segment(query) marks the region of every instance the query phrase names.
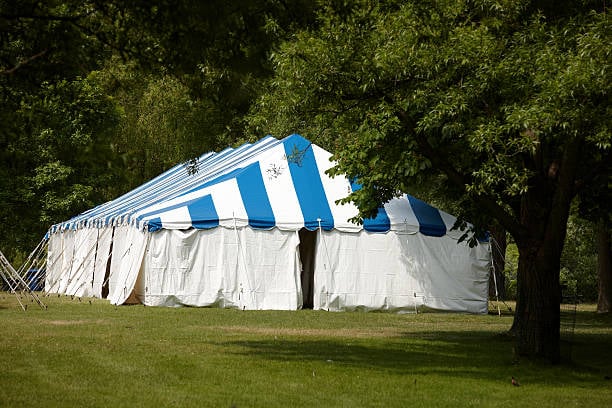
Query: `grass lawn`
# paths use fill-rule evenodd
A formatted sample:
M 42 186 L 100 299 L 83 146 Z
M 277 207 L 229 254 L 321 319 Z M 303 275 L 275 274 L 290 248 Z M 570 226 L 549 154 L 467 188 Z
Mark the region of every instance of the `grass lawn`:
M 511 338 L 503 334 L 511 326 L 512 316 L 494 314 L 483 316 L 431 312 L 416 314 L 366 313 L 334 313 L 319 311 L 247 311 L 201 308 L 151 308 L 140 305 L 116 307 L 97 299 L 43 298 L 49 309 L 43 310 L 33 304 L 24 313 L 13 295 L 0 292 L 0 406 L 15 407 L 428 407 L 436 406 L 457 407 L 612 407 L 612 317 L 595 314 L 593 305 L 580 306 L 571 351 L 572 361 L 556 366 L 513 359 Z M 520 381 L 521 387 L 511 386 L 512 375 Z

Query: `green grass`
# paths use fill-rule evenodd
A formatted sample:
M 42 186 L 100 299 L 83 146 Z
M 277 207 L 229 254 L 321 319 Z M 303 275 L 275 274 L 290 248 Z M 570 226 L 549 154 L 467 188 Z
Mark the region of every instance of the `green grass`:
M 44 311 L 32 303 L 25 313 L 12 295 L 1 293 L 0 301 L 0 406 L 15 407 L 337 407 L 484 407 L 536 406 L 541 407 L 612 407 L 612 363 L 612 317 L 595 314 L 591 305 L 579 310 L 572 348 L 573 361 L 556 366 L 513 359 L 511 338 L 503 334 L 511 325 L 512 317 L 508 314 L 480 316 L 444 313 L 399 314 L 381 313 L 333 313 L 318 311 L 248 311 L 200 308 L 150 308 L 139 306 L 114 307 L 106 301 L 50 297 L 44 299 L 49 308 Z M 511 375 L 519 379 L 521 387 L 511 386 Z

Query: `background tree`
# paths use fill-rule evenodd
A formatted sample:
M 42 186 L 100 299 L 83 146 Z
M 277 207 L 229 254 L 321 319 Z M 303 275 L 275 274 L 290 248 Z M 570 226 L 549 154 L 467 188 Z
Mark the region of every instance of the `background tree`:
M 598 284 L 597 309 L 599 313 L 609 313 L 612 307 L 612 208 L 609 204 L 612 200 L 612 162 L 608 162 L 603 171 L 595 177 L 595 181 L 581 191 L 578 212 L 579 216 L 589 221 L 592 226 L 591 236 L 595 236 L 597 257 L 596 267 Z
M 566 289 L 567 302 L 571 301 L 574 295 L 581 301 L 596 302 L 598 294 L 596 227 L 594 223 L 579 217 L 574 205 L 568 223 L 567 236 L 560 263 L 561 267 L 560 274 L 561 283 Z
M 602 217 L 599 221 L 597 234 L 598 250 L 598 262 L 597 266 L 598 274 L 598 296 L 597 311 L 601 313 L 609 313 L 612 309 L 612 250 L 611 223 L 609 218 Z
M 515 314 L 516 352 L 521 355 L 540 356 L 555 362 L 559 360 L 560 263 L 570 206 L 581 186 L 588 185 L 610 159 L 609 105 L 610 69 L 610 24 L 601 2 L 469 1 L 448 0 L 435 2 L 356 2 L 347 8 L 327 7 L 320 15 L 320 30 L 299 32 L 293 41 L 285 43 L 274 57 L 276 75 L 270 85 L 273 91 L 261 99 L 251 121 L 253 128 L 279 135 L 298 130 L 333 150 L 338 164 L 334 172 L 358 177 L 364 188 L 348 197 L 359 206 L 362 216 L 372 215 L 380 203 L 415 185 L 442 178 L 448 196 L 454 196 L 463 210 L 462 215 L 483 227 L 495 220 L 511 235 L 519 250 L 517 310 Z
M 0 185 L 2 224 L 8 225 L 11 233 L 0 238 L 0 245 L 8 255 L 18 252 L 29 252 L 50 224 L 66 219 L 93 204 L 109 199 L 173 165 L 242 137 L 242 118 L 261 89 L 262 80 L 272 72 L 267 52 L 271 45 L 287 34 L 292 28 L 309 22 L 312 14 L 310 2 L 256 1 L 174 1 L 170 0 L 88 1 L 61 0 L 44 2 L 25 0 L 20 2 L 0 1 L 0 119 L 4 125 L 0 130 L 0 147 L 3 163 Z M 108 170 L 109 163 L 123 167 L 122 171 Z
M 98 185 L 107 186 L 115 173 L 106 170 L 102 176 L 100 169 L 107 169 L 110 162 L 109 139 L 118 120 L 118 112 L 111 100 L 102 94 L 96 83 L 86 79 L 89 70 L 96 66 L 96 59 L 103 55 L 99 43 L 84 35 L 74 23 L 76 17 L 69 15 L 70 3 L 10 2 L 2 1 L 0 5 L 0 119 L 0 154 L 2 161 L 0 184 L 0 222 L 5 232 L 0 239 L 2 250 L 14 259 L 20 254 L 27 253 L 38 243 L 51 222 L 83 210 L 106 195 L 103 188 L 93 188 Z

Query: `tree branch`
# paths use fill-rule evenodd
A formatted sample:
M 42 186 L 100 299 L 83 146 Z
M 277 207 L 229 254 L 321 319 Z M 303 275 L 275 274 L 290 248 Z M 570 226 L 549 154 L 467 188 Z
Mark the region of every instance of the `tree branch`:
M 450 181 L 463 191 L 467 193 L 467 187 L 470 183 L 472 179 L 459 171 L 453 166 L 448 158 L 443 155 L 440 151 L 433 148 L 425 136 L 413 131 L 414 127 L 405 112 L 399 111 L 398 116 L 404 125 L 404 128 L 412 134 L 416 141 L 421 153 L 431 161 L 433 165 L 444 173 Z M 472 197 L 477 205 L 484 209 L 490 214 L 509 232 L 514 236 L 519 236 L 525 233 L 524 229 L 516 219 L 501 206 L 497 202 L 494 197 L 487 195 L 479 194 Z
M 7 14 L 1 13 L 0 18 L 7 20 L 34 19 L 32 20 L 60 21 L 64 21 L 69 22 L 76 21 L 80 19 L 84 18 L 93 13 L 94 12 L 89 13 L 74 15 L 54 15 L 50 14 L 46 15 L 30 14 Z
M 26 65 L 34 60 L 43 56 L 47 53 L 48 49 L 44 49 L 44 50 L 34 55 L 33 55 L 26 59 L 19 62 L 13 67 L 12 68 L 1 71 L 0 70 L 0 74 L 7 75 L 13 74 L 16 71 L 25 65 Z

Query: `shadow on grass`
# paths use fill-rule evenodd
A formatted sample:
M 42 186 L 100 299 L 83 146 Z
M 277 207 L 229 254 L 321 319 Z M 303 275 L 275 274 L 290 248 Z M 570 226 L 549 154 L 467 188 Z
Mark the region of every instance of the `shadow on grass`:
M 612 313 L 599 313 L 591 311 L 586 311 L 576 310 L 576 327 L 597 329 L 602 328 L 608 328 L 612 331 Z
M 583 361 L 568 362 L 554 366 L 545 363 L 523 362 L 516 363 L 512 352 L 513 338 L 504 334 L 493 335 L 489 332 L 469 331 L 459 332 L 438 332 L 434 334 L 425 332 L 410 333 L 398 338 L 388 339 L 345 339 L 331 338 L 321 339 L 286 337 L 244 340 L 218 344 L 231 353 L 273 361 L 327 365 L 349 369 L 377 371 L 398 375 L 425 375 L 432 374 L 456 378 L 460 377 L 481 380 L 505 380 L 518 371 L 523 371 L 523 375 L 529 374 L 529 384 L 554 383 L 558 385 L 607 386 L 601 379 L 610 375 L 612 364 L 590 364 L 608 354 L 612 342 L 608 335 L 576 335 L 575 355 Z
M 436 373 L 456 376 L 463 373 L 471 377 L 486 376 L 489 372 L 506 368 L 512 365 L 511 340 L 490 336 L 483 336 L 482 332 L 463 332 L 459 335 L 455 332 L 436 332 L 435 339 L 430 339 L 431 333 L 413 333 L 399 338 L 387 339 L 316 339 L 288 337 L 237 341 L 223 344 L 235 353 L 273 361 L 284 362 L 332 364 L 350 368 L 373 370 L 382 370 L 400 375 L 420 373 Z

